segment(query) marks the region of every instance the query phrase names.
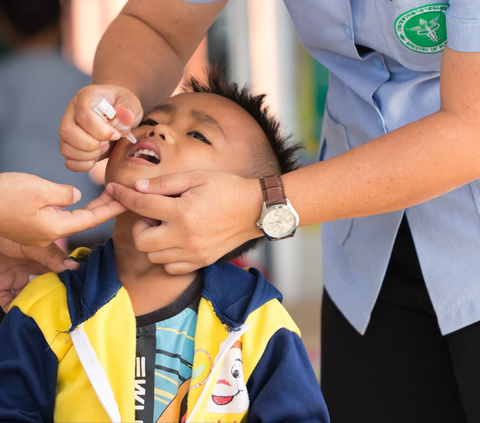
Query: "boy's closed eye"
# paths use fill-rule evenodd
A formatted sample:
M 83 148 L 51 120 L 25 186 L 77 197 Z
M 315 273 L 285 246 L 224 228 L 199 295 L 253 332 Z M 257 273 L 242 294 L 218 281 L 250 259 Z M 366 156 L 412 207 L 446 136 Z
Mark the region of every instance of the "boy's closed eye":
M 197 131 L 190 131 L 192 132 L 188 132 L 187 135 L 191 136 L 209 145 L 212 145 L 212 143 L 201 133 Z
M 159 124 L 160 123 L 150 118 L 145 118 L 144 121 L 143 119 L 139 125 L 140 126 L 155 126 Z
M 207 144 L 212 145 L 212 144 L 201 132 L 197 131 L 191 131 L 186 134 L 201 141 Z M 155 126 L 159 124 L 159 122 L 158 122 L 153 119 L 149 118 L 145 118 L 140 124 L 139 126 Z

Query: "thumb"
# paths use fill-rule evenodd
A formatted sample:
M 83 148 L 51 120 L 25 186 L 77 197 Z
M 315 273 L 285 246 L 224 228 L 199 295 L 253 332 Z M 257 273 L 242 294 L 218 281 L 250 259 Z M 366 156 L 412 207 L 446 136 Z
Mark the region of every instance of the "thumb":
M 72 186 L 52 183 L 44 194 L 45 202 L 45 206 L 54 206 L 65 207 L 70 206 L 78 202 L 81 198 L 81 192 L 76 188 Z
M 52 271 L 59 273 L 67 269 L 74 270 L 78 269 L 79 265 L 76 261 L 68 257 L 65 252 L 58 247 L 54 242 L 46 247 L 21 247 L 25 256 L 43 265 Z
M 133 111 L 125 107 L 121 107 L 116 109 L 118 118 L 126 125 L 130 127 L 132 127 L 135 120 L 135 115 Z
M 195 186 L 201 185 L 200 178 L 200 172 L 196 171 L 192 171 L 190 172 L 184 172 L 162 175 L 155 178 L 137 180 L 135 184 L 136 190 L 143 193 L 152 194 L 157 194 L 167 196 L 178 196 Z
M 119 96 L 115 104 L 115 109 L 116 109 L 118 118 L 126 125 L 132 127 L 136 127 L 140 122 L 143 116 L 143 109 L 140 102 L 136 96 L 132 93 L 128 93 Z

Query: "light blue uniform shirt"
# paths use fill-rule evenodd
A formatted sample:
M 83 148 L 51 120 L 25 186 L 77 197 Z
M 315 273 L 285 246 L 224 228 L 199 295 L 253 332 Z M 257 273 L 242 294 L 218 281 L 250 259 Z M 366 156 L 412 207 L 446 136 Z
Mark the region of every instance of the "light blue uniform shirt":
M 439 110 L 439 74 L 441 58 L 446 38 L 450 49 L 468 52 L 480 52 L 480 0 L 456 0 L 431 2 L 419 0 L 284 0 L 301 41 L 313 57 L 330 70 L 330 76 L 320 153 L 321 160 L 330 158 Z M 446 334 L 480 320 L 480 181 L 475 181 L 438 198 L 402 211 L 360 218 L 324 223 L 322 227 L 324 282 L 329 295 L 352 325 L 361 333 L 365 332 L 385 274 L 398 228 L 405 211 L 408 220 L 429 294 L 433 303 L 442 333 Z M 367 47 L 358 51 L 356 45 Z

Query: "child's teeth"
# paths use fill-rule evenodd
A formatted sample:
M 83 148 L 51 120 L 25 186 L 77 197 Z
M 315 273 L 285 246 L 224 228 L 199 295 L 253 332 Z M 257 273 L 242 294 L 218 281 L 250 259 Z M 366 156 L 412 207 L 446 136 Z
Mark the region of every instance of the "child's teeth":
M 133 157 L 139 157 L 142 155 L 147 155 L 152 156 L 158 159 L 159 161 L 159 158 L 157 154 L 153 151 L 148 149 L 140 149 L 134 153 Z

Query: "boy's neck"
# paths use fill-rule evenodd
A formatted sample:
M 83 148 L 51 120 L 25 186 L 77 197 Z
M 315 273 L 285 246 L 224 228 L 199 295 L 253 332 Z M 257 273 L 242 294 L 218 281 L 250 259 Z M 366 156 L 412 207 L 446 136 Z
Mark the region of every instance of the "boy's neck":
M 136 317 L 156 310 L 171 303 L 185 291 L 198 274 L 198 270 L 184 275 L 171 275 L 166 272 L 163 265 L 152 263 L 148 260 L 147 253 L 139 252 L 135 247 L 132 234 L 132 229 L 139 216 L 131 212 L 126 212 L 116 218 L 113 233 L 113 238 L 116 266 L 118 277 L 129 294 Z

